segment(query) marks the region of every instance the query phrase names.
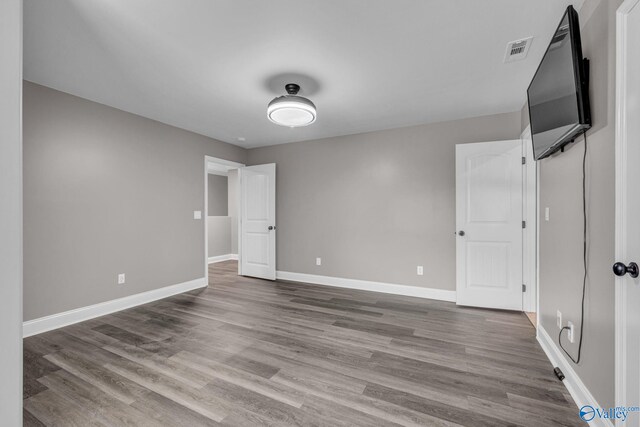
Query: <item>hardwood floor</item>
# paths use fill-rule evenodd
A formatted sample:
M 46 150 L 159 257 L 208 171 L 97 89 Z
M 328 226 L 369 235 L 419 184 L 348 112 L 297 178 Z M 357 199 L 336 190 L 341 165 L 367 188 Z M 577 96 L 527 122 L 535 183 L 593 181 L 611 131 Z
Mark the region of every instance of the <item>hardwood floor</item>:
M 537 326 L 537 313 L 533 312 L 524 312 L 525 315 L 528 319 L 534 328 L 538 327 Z
M 312 285 L 264 281 L 236 276 L 236 261 L 210 265 L 210 287 L 24 339 L 24 426 L 239 426 L 262 425 L 344 426 L 410 425 L 419 426 L 525 426 L 580 425 L 577 408 L 565 388 L 553 375 L 552 368 L 535 339 L 535 333 L 525 314 L 459 307 L 452 303 Z

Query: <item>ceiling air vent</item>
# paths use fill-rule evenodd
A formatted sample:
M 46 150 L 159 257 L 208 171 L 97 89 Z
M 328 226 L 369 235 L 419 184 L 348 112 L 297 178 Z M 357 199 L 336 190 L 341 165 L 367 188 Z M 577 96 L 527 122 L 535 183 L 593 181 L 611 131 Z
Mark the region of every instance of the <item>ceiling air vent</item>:
M 507 45 L 504 61 L 505 63 L 518 61 L 524 59 L 527 54 L 532 41 L 533 37 L 529 37 L 527 38 L 518 40 L 510 42 Z

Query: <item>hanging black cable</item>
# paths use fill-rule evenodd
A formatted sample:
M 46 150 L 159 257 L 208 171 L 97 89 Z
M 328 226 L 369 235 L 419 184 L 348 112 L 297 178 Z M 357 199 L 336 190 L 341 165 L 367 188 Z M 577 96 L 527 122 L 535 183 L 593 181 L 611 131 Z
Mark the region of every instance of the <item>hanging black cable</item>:
M 563 331 L 569 329 L 569 326 L 562 327 L 559 333 L 558 340 L 559 345 L 565 353 L 575 364 L 579 364 L 581 358 L 581 354 L 584 332 L 584 324 L 585 302 L 587 275 L 587 218 L 586 195 L 586 169 L 587 147 L 587 137 L 586 130 L 583 134 L 584 140 L 584 151 L 582 165 L 582 190 L 583 212 L 583 278 L 582 295 L 581 310 L 580 333 L 577 358 L 574 359 L 572 355 L 566 350 L 561 341 Z

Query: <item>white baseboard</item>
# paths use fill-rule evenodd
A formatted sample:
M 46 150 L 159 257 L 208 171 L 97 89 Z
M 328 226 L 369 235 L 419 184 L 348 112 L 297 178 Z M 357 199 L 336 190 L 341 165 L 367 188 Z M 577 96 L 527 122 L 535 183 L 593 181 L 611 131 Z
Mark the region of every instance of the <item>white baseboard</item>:
M 595 408 L 601 408 L 601 407 L 569 363 L 561 353 L 562 350 L 558 348 L 555 342 L 541 325 L 538 323 L 537 334 L 537 339 L 548 358 L 554 367 L 559 367 L 565 375 L 564 384 L 577 405 L 576 416 L 578 416 L 578 409 L 586 405 L 589 405 Z M 590 426 L 613 427 L 613 424 L 607 419 L 602 419 L 597 417 L 588 423 Z
M 206 278 L 202 277 L 194 280 L 149 291 L 72 310 L 36 319 L 23 322 L 23 337 L 27 337 L 73 324 L 108 314 L 151 302 L 171 296 L 207 286 Z
M 276 279 L 316 284 L 344 288 L 354 289 L 415 297 L 454 302 L 456 301 L 456 292 L 451 290 L 445 290 L 387 283 L 369 281 L 334 277 L 291 272 L 281 271 L 276 271 Z
M 208 259 L 208 264 L 216 263 L 225 261 L 230 260 L 238 260 L 238 254 L 227 254 L 223 255 L 210 257 Z

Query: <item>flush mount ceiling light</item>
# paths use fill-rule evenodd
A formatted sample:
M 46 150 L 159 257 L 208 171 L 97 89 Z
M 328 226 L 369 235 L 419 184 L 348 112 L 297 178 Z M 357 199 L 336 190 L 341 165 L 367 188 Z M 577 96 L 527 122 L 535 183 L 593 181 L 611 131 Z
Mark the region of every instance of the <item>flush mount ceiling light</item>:
M 316 107 L 309 99 L 296 95 L 301 88 L 298 84 L 290 83 L 284 86 L 288 94 L 274 99 L 269 103 L 267 111 L 269 120 L 278 125 L 290 127 L 298 127 L 310 125 L 316 121 Z

